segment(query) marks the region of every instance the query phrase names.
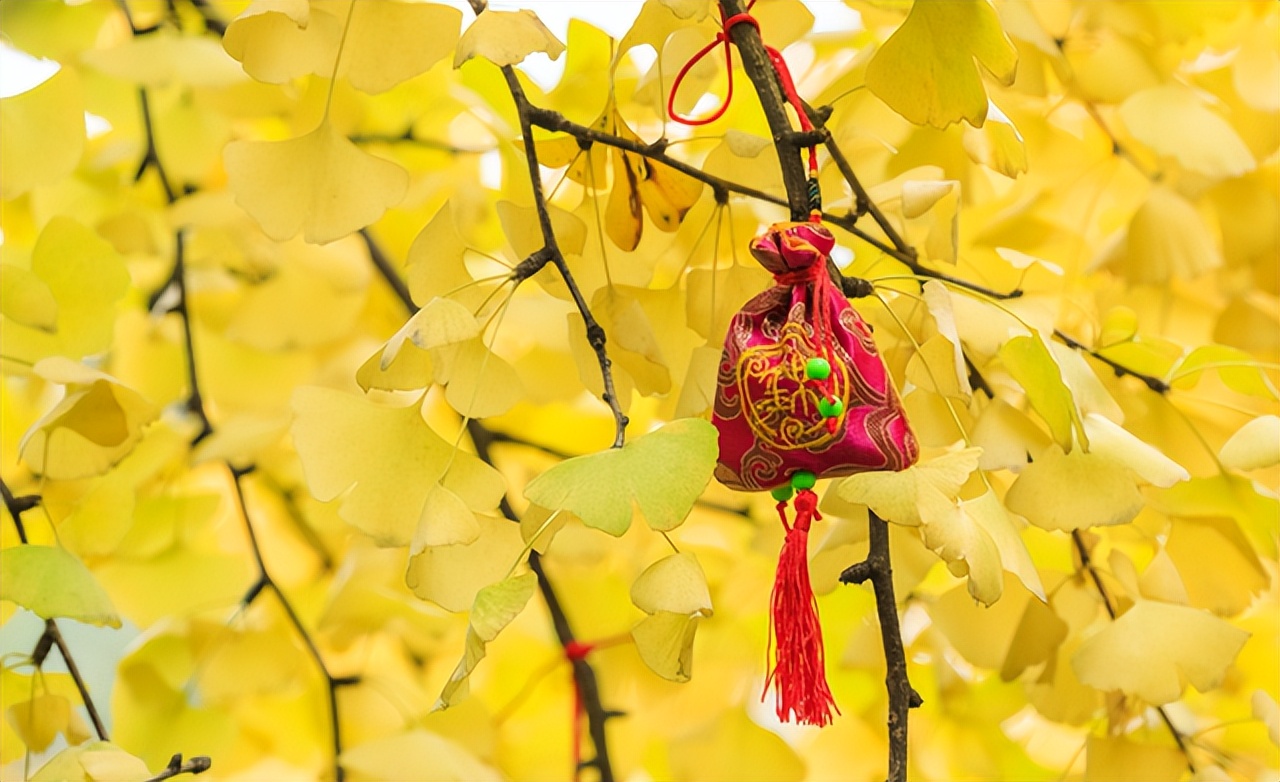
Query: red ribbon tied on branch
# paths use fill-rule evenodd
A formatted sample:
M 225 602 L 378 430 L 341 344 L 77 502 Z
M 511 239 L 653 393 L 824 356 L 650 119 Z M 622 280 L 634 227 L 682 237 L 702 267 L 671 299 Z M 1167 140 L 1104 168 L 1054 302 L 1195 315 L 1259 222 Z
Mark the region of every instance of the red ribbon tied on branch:
M 745 12 L 725 17 L 723 7 L 719 7 L 721 18 L 721 29 L 713 40 L 696 53 L 682 66 L 673 83 L 668 97 L 667 110 L 672 120 L 690 126 L 701 126 L 709 124 L 722 117 L 732 100 L 734 88 L 731 29 L 738 24 L 747 24 L 755 28 L 763 39 L 759 22 L 749 13 L 756 0 L 750 1 Z M 675 101 L 680 85 L 693 67 L 720 44 L 724 47 L 727 78 L 727 85 L 725 97 L 717 109 L 707 117 L 697 118 L 680 115 L 675 108 Z M 795 110 L 802 130 L 808 132 L 814 129 L 796 89 L 788 67 L 781 53 L 776 48 L 763 44 L 777 75 L 779 83 L 786 99 Z M 808 163 L 810 177 L 816 180 L 817 170 L 816 146 L 809 146 Z

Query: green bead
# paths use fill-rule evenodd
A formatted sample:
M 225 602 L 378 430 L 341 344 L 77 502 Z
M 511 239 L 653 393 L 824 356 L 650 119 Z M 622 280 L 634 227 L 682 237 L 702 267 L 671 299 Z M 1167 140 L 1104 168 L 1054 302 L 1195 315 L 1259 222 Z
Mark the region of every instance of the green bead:
M 835 398 L 829 399 L 821 399 L 818 403 L 818 409 L 821 415 L 825 418 L 834 418 L 840 416 L 844 410 L 844 405 L 842 401 Z
M 805 370 L 806 378 L 814 380 L 825 380 L 831 375 L 831 366 L 827 360 L 819 357 L 809 359 L 806 363 Z
M 798 490 L 803 490 L 812 489 L 816 483 L 816 477 L 813 472 L 806 470 L 799 470 L 792 474 L 791 479 L 791 488 Z
M 771 491 L 771 495 L 773 499 L 779 502 L 786 502 L 792 497 L 793 493 L 791 486 L 784 485 L 776 488 Z

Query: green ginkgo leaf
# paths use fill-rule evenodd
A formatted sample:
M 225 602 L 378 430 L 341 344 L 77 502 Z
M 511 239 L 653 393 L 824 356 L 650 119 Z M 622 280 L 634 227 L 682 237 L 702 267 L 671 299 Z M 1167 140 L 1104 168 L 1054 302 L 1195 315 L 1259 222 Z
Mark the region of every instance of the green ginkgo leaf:
M 1017 64 L 1017 51 L 1002 29 L 997 13 L 987 0 L 948 0 L 942 3 L 923 0 L 914 3 L 905 21 L 881 47 L 867 67 L 866 86 L 894 110 L 913 123 L 941 128 L 963 119 L 975 126 L 982 126 L 987 114 L 988 101 L 978 64 L 1004 84 L 1012 84 Z
M 121 623 L 108 595 L 84 564 L 63 548 L 54 546 L 20 545 L 0 551 L 0 570 L 4 575 L 0 582 L 0 600 L 9 600 L 43 618 L 68 618 L 94 625 L 120 627 Z
M 665 531 L 679 526 L 710 479 L 717 456 L 717 434 L 711 423 L 698 419 L 680 419 L 618 448 L 565 460 L 531 481 L 525 489 L 525 497 L 543 508 L 569 510 L 587 525 L 620 537 L 630 526 L 633 508 L 637 507 L 652 528 Z

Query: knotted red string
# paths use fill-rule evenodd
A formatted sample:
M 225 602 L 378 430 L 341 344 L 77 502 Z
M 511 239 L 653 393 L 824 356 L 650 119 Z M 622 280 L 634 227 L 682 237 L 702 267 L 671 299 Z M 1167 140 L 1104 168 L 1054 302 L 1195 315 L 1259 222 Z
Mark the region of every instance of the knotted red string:
M 839 713 L 825 676 L 825 656 L 816 600 L 810 584 L 807 560 L 807 542 L 811 521 L 822 518 L 817 509 L 818 497 L 811 489 L 801 489 L 794 497 L 795 523 L 788 524 L 785 500 L 778 503 L 777 508 L 787 534 L 780 555 L 771 602 L 772 624 L 770 646 L 770 667 L 762 699 L 766 697 L 770 686 L 774 688 L 777 714 L 780 721 L 820 726 L 828 725 L 833 721 L 832 710 Z
M 572 751 L 573 773 L 573 779 L 578 780 L 582 764 L 581 745 L 581 724 L 584 712 L 581 690 L 578 683 L 577 677 L 572 665 L 575 661 L 584 660 L 595 648 L 594 644 L 574 640 L 570 640 L 564 647 L 565 656 L 571 662 L 571 678 L 573 685 Z
M 745 12 L 725 18 L 723 8 L 719 8 L 722 20 L 721 29 L 713 40 L 696 53 L 682 66 L 673 83 L 668 97 L 667 112 L 674 121 L 691 126 L 701 126 L 711 123 L 723 116 L 732 99 L 734 89 L 732 51 L 730 31 L 736 24 L 747 23 L 760 32 L 759 22 L 749 13 L 756 0 L 750 0 Z M 700 118 L 682 116 L 675 110 L 675 100 L 679 87 L 688 73 L 697 63 L 717 46 L 724 45 L 727 77 L 728 81 L 725 96 L 719 107 L 710 115 Z M 765 44 L 764 47 L 777 74 L 785 97 L 795 110 L 802 130 L 811 132 L 813 128 L 796 89 L 787 64 L 778 50 Z M 808 165 L 811 178 L 817 179 L 817 159 L 816 146 L 810 146 L 808 152 Z

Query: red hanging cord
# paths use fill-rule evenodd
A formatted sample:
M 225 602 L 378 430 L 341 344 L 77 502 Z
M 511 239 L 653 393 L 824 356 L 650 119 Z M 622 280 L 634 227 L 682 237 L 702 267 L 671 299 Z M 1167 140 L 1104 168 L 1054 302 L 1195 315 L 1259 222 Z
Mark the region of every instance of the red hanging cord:
M 581 690 L 572 664 L 576 661 L 583 660 L 594 650 L 595 644 L 573 640 L 564 646 L 564 654 L 571 664 L 571 679 L 573 687 L 572 745 L 573 779 L 578 780 L 582 765 L 581 742 L 581 724 L 584 713 L 584 709 Z
M 671 119 L 684 125 L 701 126 L 713 122 L 723 116 L 733 97 L 733 67 L 730 29 L 740 23 L 750 24 L 760 33 L 760 23 L 749 13 L 756 0 L 750 1 L 745 12 L 725 18 L 721 7 L 722 25 L 714 40 L 697 52 L 684 64 L 674 80 L 668 99 L 667 110 Z M 719 44 L 724 46 L 727 77 L 728 81 L 724 100 L 712 114 L 702 118 L 685 117 L 677 113 L 674 104 L 679 87 L 690 70 Z M 796 89 L 788 67 L 781 53 L 775 48 L 765 45 L 765 49 L 776 72 L 787 100 L 795 110 L 802 130 L 813 131 L 813 125 L 809 119 Z M 808 152 L 808 165 L 810 177 L 815 180 L 818 172 L 816 146 L 810 146 Z

